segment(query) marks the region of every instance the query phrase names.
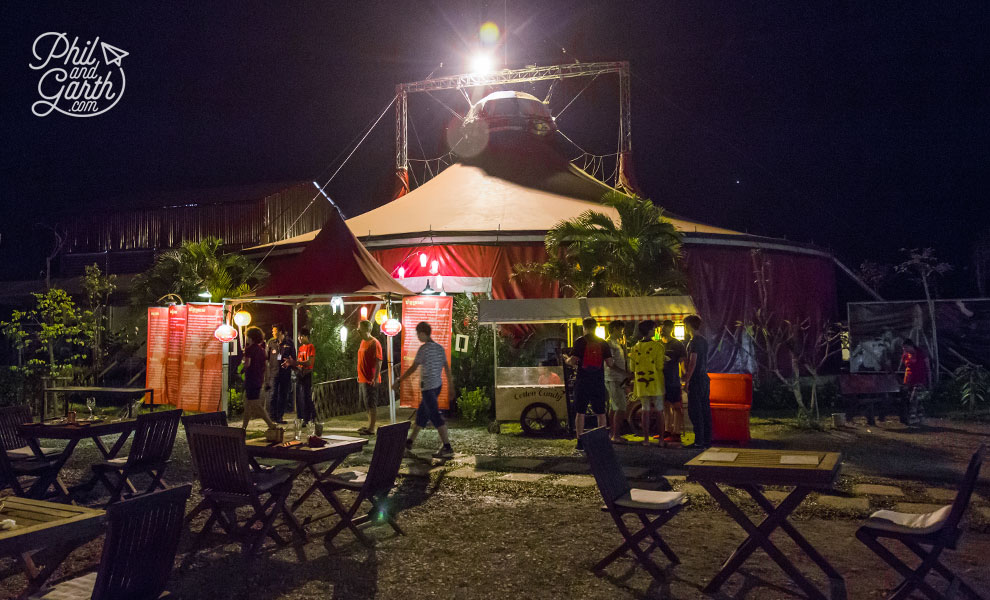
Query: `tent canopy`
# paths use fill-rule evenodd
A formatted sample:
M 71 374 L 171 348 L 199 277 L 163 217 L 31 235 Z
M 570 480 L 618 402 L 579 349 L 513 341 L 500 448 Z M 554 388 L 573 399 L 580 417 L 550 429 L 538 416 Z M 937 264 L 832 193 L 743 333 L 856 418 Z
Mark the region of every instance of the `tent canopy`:
M 353 235 L 338 213 L 334 212 L 310 244 L 299 254 L 295 256 L 273 273 L 269 281 L 256 295 L 258 299 L 272 297 L 321 297 L 351 295 L 410 295 L 412 292 L 397 282 Z
M 601 298 L 559 298 L 492 300 L 481 300 L 479 304 L 479 322 L 494 324 L 561 323 L 579 321 L 590 316 L 599 321 L 662 319 L 682 320 L 687 315 L 694 314 L 696 310 L 690 296 L 650 296 L 646 297 Z

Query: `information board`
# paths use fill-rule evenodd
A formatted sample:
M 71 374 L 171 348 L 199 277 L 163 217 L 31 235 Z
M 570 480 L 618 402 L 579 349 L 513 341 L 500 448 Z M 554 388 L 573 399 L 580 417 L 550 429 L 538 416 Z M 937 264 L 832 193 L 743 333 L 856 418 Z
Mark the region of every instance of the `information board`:
M 213 335 L 223 318 L 223 304 L 192 304 L 148 309 L 147 369 L 146 386 L 155 390 L 155 404 L 168 404 L 185 410 L 200 411 L 215 411 L 220 409 L 222 377 L 222 345 Z
M 449 365 L 451 358 L 452 318 L 453 298 L 449 296 L 412 296 L 403 298 L 402 316 L 401 372 L 405 373 L 412 365 L 421 345 L 415 330 L 417 324 L 424 321 L 432 325 L 432 339 L 444 348 Z M 418 408 L 421 399 L 419 370 L 412 376 L 402 382 L 400 393 L 400 406 Z M 452 396 L 448 379 L 444 372 L 442 390 L 438 400 L 439 407 L 444 410 L 449 410 Z

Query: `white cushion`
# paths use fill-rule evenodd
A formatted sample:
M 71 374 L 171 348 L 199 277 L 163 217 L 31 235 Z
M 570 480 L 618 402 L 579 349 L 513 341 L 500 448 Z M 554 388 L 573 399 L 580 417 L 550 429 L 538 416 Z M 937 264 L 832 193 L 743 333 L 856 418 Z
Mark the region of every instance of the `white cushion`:
M 616 500 L 615 504 L 621 507 L 628 508 L 652 510 L 667 510 L 676 506 L 686 503 L 687 497 L 684 492 L 670 492 L 636 489 L 634 488 L 627 494 Z
M 83 576 L 60 583 L 51 588 L 40 590 L 36 594 L 29 596 L 30 600 L 88 600 L 92 597 L 98 573 L 94 572 Z
M 342 472 L 334 473 L 329 478 L 352 484 L 362 484 L 367 478 L 367 473 L 362 471 L 346 471 Z
M 894 532 L 920 534 L 928 534 L 939 530 L 945 523 L 951 511 L 952 505 L 947 505 L 935 511 L 921 514 L 911 513 L 903 513 L 890 510 L 879 510 L 872 514 L 866 522 L 866 526 L 874 529 Z
M 8 457 L 12 460 L 17 460 L 21 459 L 34 458 L 35 454 L 29 446 L 26 446 L 6 451 Z M 53 448 L 41 448 L 42 454 L 47 457 L 59 454 L 60 450 Z

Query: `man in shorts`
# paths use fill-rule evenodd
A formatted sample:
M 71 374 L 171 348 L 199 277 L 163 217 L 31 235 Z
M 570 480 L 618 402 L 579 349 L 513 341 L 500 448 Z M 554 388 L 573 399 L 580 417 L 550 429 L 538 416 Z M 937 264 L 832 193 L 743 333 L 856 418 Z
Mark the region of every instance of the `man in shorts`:
M 609 322 L 607 342 L 611 352 L 614 367 L 605 366 L 605 381 L 613 416 L 611 441 L 615 443 L 624 443 L 624 439 L 620 437 L 621 426 L 627 420 L 627 400 L 624 383 L 631 378 L 631 374 L 627 369 L 624 344 L 625 338 L 625 323 L 620 320 Z
M 575 341 L 573 352 L 567 359 L 568 364 L 578 370 L 575 385 L 575 427 L 577 438 L 577 450 L 583 450 L 581 436 L 584 432 L 585 414 L 590 404 L 598 422 L 598 427 L 606 427 L 606 404 L 608 393 L 605 385 L 604 366 L 615 367 L 609 345 L 595 335 L 597 321 L 590 317 L 583 320 L 584 335 Z
M 367 435 L 375 434 L 376 424 L 378 389 L 381 382 L 381 370 L 383 359 L 382 346 L 378 339 L 372 336 L 372 323 L 368 320 L 362 320 L 357 328 L 361 339 L 357 357 L 357 372 L 359 395 L 361 403 L 367 409 L 368 417 L 368 424 L 358 430 L 358 434 Z
M 669 442 L 679 442 L 683 426 L 683 407 L 680 377 L 680 369 L 686 358 L 686 352 L 684 344 L 673 336 L 674 322 L 668 319 L 661 323 L 661 340 L 665 343 L 666 361 L 663 368 L 665 389 L 664 399 L 665 422 L 667 431 L 663 432 L 663 440 Z
M 443 445 L 438 451 L 433 454 L 434 458 L 452 458 L 454 454 L 449 439 L 447 427 L 438 407 L 438 398 L 442 388 L 442 374 L 446 373 L 451 389 L 455 389 L 452 375 L 444 348 L 431 338 L 432 328 L 428 322 L 419 322 L 416 327 L 416 333 L 421 345 L 411 367 L 395 381 L 394 386 L 397 391 L 404 380 L 420 369 L 421 401 L 415 416 L 415 422 L 406 443 L 407 449 L 411 449 L 420 429 L 432 422 L 437 429 Z

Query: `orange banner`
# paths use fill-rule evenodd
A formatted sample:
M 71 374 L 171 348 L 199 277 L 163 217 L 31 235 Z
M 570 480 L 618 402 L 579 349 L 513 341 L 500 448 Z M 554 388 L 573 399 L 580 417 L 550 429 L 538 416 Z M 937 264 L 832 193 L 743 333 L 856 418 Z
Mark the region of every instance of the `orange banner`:
M 148 308 L 147 369 L 146 386 L 155 390 L 155 403 L 171 405 L 185 410 L 200 411 L 216 411 L 220 409 L 222 377 L 222 344 L 212 336 L 223 319 L 223 306 L 219 304 L 173 305 L 167 308 Z
M 443 347 L 449 364 L 451 359 L 452 318 L 453 298 L 449 296 L 413 296 L 403 298 L 402 315 L 402 334 L 401 366 L 403 374 L 412 366 L 417 352 L 421 344 L 417 337 L 415 328 L 418 323 L 424 321 L 432 325 L 432 339 Z M 400 394 L 400 406 L 418 408 L 421 399 L 419 370 L 401 383 Z M 438 400 L 439 407 L 444 410 L 450 410 L 451 394 L 448 378 L 444 372 L 442 390 Z

